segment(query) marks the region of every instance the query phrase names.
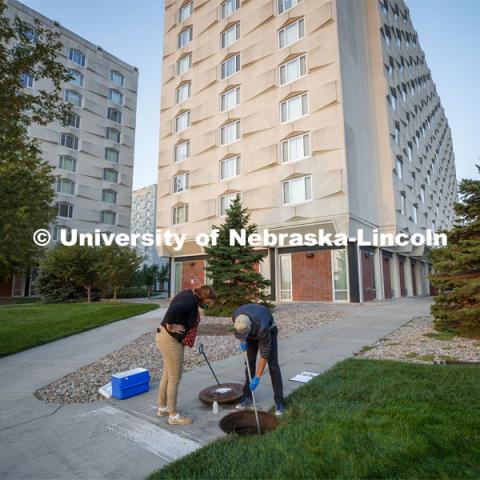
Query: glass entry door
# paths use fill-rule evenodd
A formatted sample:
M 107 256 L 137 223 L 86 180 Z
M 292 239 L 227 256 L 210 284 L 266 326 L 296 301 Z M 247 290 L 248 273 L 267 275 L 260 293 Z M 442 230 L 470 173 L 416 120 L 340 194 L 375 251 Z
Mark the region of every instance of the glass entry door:
M 334 301 L 348 301 L 348 286 L 347 271 L 346 250 L 332 250 L 332 261 L 334 296 Z
M 292 281 L 291 258 L 291 254 L 280 254 L 279 257 L 280 272 L 279 273 L 280 300 L 285 301 L 292 301 Z
M 182 262 L 175 262 L 174 267 L 174 293 L 176 294 L 182 291 Z

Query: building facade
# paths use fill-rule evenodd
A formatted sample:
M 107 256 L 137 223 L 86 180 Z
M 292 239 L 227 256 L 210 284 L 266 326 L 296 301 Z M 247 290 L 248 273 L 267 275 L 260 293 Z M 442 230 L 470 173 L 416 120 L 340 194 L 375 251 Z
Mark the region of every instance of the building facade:
M 188 235 L 182 252 L 164 251 L 173 258 L 173 292 L 205 282 L 205 255 L 193 240 L 196 233 L 209 232 L 213 225 L 220 223 L 232 199 L 239 195 L 260 230 L 266 228 L 275 233 L 315 233 L 319 229 L 332 233 L 344 233 L 354 238 L 360 228 L 368 240 L 374 232 L 411 234 L 451 227 L 456 188 L 454 157 L 450 129 L 404 0 L 367 1 L 329 0 L 184 1 L 166 0 L 158 190 L 157 228 Z M 364 301 L 429 293 L 428 270 L 424 247 L 365 248 L 352 240 L 347 248 L 299 247 L 270 248 L 259 270 L 272 281 L 271 295 L 279 301 Z
M 73 113 L 68 126 L 64 127 L 55 121 L 46 126 L 32 125 L 28 135 L 39 140 L 43 155 L 55 168 L 57 220 L 50 227 L 53 239 L 57 241 L 60 229 L 76 229 L 80 232 L 94 232 L 97 228 L 103 232 L 130 233 L 130 227 L 138 71 L 136 67 L 131 66 L 90 42 L 15 0 L 7 0 L 7 16 L 12 19 L 17 16 L 32 27 L 32 38 L 35 38 L 35 21 L 39 21 L 42 27 L 60 33 L 60 40 L 63 46 L 58 59 L 69 71 L 73 79 L 63 85 L 62 94 L 65 101 L 73 105 Z M 29 279 L 19 275 L 13 279 L 12 295 L 32 294 Z M 22 79 L 25 88 L 34 91 L 42 89 L 51 90 L 52 86 L 46 81 L 35 82 L 25 75 Z

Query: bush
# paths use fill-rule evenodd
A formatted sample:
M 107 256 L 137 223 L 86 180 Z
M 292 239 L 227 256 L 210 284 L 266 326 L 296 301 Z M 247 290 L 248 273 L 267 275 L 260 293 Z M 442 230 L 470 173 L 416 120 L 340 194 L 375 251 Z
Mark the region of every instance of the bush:
M 123 288 L 118 290 L 117 294 L 117 298 L 146 298 L 148 293 L 147 288 L 132 287 Z M 103 296 L 103 298 L 108 299 L 113 299 L 113 291 L 109 289 Z

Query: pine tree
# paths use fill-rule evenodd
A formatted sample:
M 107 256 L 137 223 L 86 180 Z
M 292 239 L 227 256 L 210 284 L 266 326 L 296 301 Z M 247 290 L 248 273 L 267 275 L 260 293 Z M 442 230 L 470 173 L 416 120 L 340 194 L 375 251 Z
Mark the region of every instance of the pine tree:
M 480 180 L 464 179 L 459 186 L 460 201 L 454 205 L 457 221 L 452 230 L 448 233 L 448 246 L 433 250 L 431 256 L 435 273 L 431 277 L 432 284 L 438 291 L 432 310 L 435 320 L 436 327 L 441 330 L 453 330 L 460 335 L 471 336 L 480 336 Z M 480 173 L 480 166 L 476 167 Z
M 268 305 L 268 296 L 264 290 L 271 284 L 255 268 L 266 255 L 253 249 L 250 245 L 242 246 L 237 243 L 230 245 L 230 230 L 236 230 L 239 234 L 242 229 L 245 229 L 247 236 L 257 232 L 257 226 L 249 223 L 250 216 L 243 207 L 238 196 L 227 210 L 225 222 L 219 227 L 212 227 L 219 230 L 219 236 L 216 245 L 210 245 L 205 248 L 207 256 L 207 264 L 206 269 L 207 275 L 212 281 L 213 287 L 217 294 L 217 306 L 208 311 L 228 316 L 237 306 L 248 303 L 261 303 Z

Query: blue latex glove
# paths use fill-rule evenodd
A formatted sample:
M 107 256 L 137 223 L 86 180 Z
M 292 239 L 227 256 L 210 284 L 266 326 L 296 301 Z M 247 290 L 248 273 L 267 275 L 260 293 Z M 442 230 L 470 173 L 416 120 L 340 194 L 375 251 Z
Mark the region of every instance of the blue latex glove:
M 241 343 L 240 341 L 240 347 L 243 352 L 245 352 L 248 348 L 248 343 L 246 341 L 242 341 Z
M 257 387 L 259 383 L 260 379 L 258 376 L 255 376 L 251 381 L 249 387 L 250 391 L 253 392 L 254 392 Z

